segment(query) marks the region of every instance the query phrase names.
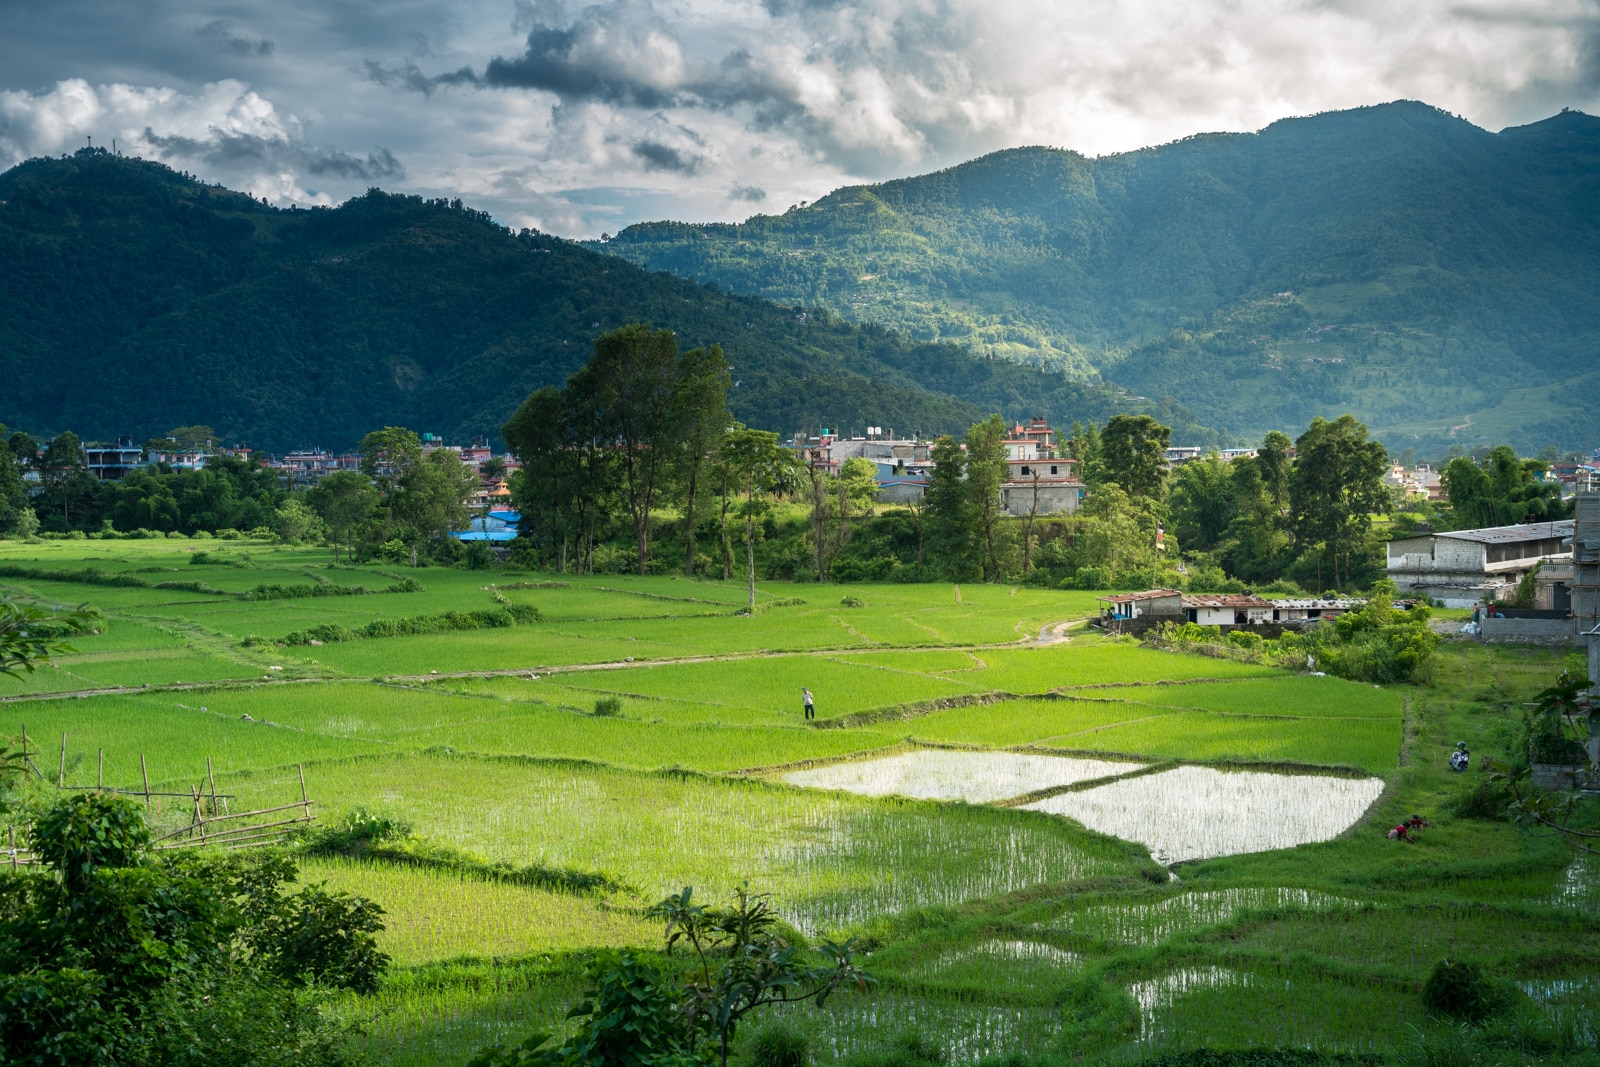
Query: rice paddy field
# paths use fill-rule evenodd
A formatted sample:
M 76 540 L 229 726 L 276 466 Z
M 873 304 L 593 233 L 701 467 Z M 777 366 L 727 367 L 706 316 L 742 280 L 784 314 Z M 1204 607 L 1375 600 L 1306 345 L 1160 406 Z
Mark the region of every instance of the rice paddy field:
M 414 855 L 452 855 L 451 864 L 305 856 L 301 877 L 372 897 L 387 911 L 382 943 L 395 965 L 380 992 L 338 1002 L 375 1064 L 464 1064 L 481 1045 L 564 1026 L 594 952 L 660 945 L 644 908 L 684 884 L 715 900 L 748 880 L 803 938 L 857 936 L 880 983 L 872 992 L 786 1012 L 822 1065 L 881 1050 L 913 1028 L 962 1065 L 1000 1052 L 1124 1063 L 1179 1049 L 1285 1046 L 1403 1056 L 1410 1025 L 1427 1028 L 1420 987 L 1438 959 L 1471 958 L 1565 1019 L 1600 1006 L 1600 865 L 1503 821 L 1454 816 L 1450 801 L 1477 781 L 1448 771 L 1447 753 L 1464 738 L 1477 756 L 1507 752 L 1522 704 L 1566 664 L 1563 649 L 1446 643 L 1429 687 L 1380 687 L 1153 649 L 1091 633 L 1094 593 L 972 585 L 761 585 L 756 614 L 745 616 L 743 585 L 673 578 L 335 566 L 328 552 L 260 543 L 174 540 L 0 543 L 0 590 L 47 604 L 94 604 L 108 625 L 20 682 L 0 679 L 0 735 L 28 738 L 37 790 L 90 785 L 226 792 L 234 805 L 266 807 L 299 799 L 301 774 L 322 823 L 361 808 L 405 823 Z M 536 607 L 536 623 L 306 644 L 284 639 L 329 623 L 349 629 L 510 605 Z M 1416 811 L 1433 823 L 1413 843 L 1388 841 L 1387 828 Z M 802 717 L 801 686 L 816 694 L 816 721 Z

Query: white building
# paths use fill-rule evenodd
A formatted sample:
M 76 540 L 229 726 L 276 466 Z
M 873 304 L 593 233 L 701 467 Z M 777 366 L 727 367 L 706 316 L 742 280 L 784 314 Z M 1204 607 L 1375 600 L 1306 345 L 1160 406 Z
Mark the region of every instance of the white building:
M 1400 591 L 1424 592 L 1445 607 L 1467 607 L 1507 595 L 1534 564 L 1542 562 L 1565 562 L 1571 560 L 1572 519 L 1549 522 L 1427 534 L 1388 541 L 1387 572 Z

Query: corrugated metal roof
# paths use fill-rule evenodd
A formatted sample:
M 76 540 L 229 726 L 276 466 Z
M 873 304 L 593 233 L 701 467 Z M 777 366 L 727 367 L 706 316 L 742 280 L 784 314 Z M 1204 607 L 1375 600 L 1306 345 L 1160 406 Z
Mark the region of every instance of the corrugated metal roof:
M 1251 594 L 1218 594 L 1216 595 L 1183 595 L 1182 602 L 1184 607 L 1207 608 L 1270 608 L 1274 606 L 1272 602 Z
M 1097 600 L 1112 603 L 1123 603 L 1172 597 L 1182 597 L 1180 591 L 1163 589 L 1116 595 L 1096 598 Z
M 1574 525 L 1573 519 L 1556 521 L 1436 533 L 1432 536 L 1490 544 L 1502 544 L 1570 537 L 1573 533 Z

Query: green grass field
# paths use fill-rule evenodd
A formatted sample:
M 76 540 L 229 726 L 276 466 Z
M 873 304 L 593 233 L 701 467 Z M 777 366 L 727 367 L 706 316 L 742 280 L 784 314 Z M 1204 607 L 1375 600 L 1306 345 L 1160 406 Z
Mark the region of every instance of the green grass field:
M 302 771 L 320 821 L 360 808 L 402 819 L 422 845 L 454 848 L 463 862 L 447 870 L 368 859 L 306 858 L 301 878 L 373 897 L 388 913 L 382 941 L 396 965 L 378 994 L 340 999 L 338 1012 L 363 1025 L 362 1047 L 380 1065 L 460 1064 L 481 1044 L 563 1026 L 589 952 L 659 941 L 642 908 L 684 884 L 717 899 L 746 879 L 803 932 L 863 936 L 879 989 L 790 1013 L 823 1065 L 887 1046 L 902 1029 L 918 1028 L 962 1065 L 1001 1050 L 1121 1061 L 1180 1047 L 1290 1044 L 1395 1052 L 1406 1023 L 1423 1023 L 1419 985 L 1438 958 L 1467 955 L 1509 980 L 1546 983 L 1600 969 L 1600 867 L 1506 823 L 1451 817 L 1446 802 L 1468 785 L 1444 767 L 1454 740 L 1502 754 L 1515 736 L 1516 708 L 1562 668 L 1561 650 L 1447 644 L 1430 688 L 1380 687 L 1144 648 L 1075 628 L 1066 642 L 1040 644 L 1041 628 L 1094 614 L 1094 594 L 968 585 L 761 585 L 757 615 L 741 617 L 742 583 L 334 565 L 326 550 L 173 539 L 0 544 L 1 589 L 49 604 L 91 603 L 107 613 L 106 629 L 21 681 L 0 680 L 0 735 L 28 734 L 41 797 L 63 772 L 68 784 L 208 790 L 207 764 L 236 807 L 298 801 Z M 1065 818 L 1011 807 L 862 796 L 786 786 L 775 768 L 877 756 L 919 745 L 1126 756 L 1136 760 L 1378 775 L 1386 788 L 1367 816 L 1334 841 L 1181 863 L 1172 882 L 1139 845 L 1097 835 Z M 273 641 L 308 627 L 494 608 L 497 597 L 539 608 L 542 622 L 505 628 L 291 647 Z M 490 864 L 605 874 L 613 888 L 584 894 L 495 880 Z M 408 577 L 421 591 L 263 600 L 242 596 L 262 585 L 386 588 Z M 1411 846 L 1384 840 L 1383 830 L 1414 810 L 1436 823 Z M 818 722 L 802 720 L 799 687 L 817 695 Z M 161 582 L 199 582 L 215 593 L 155 588 Z

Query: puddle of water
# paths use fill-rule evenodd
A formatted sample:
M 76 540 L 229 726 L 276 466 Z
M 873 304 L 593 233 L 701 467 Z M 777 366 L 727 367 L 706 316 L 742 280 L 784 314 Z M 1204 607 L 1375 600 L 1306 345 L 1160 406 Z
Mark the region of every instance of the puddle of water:
M 1021 796 L 1035 791 L 1125 773 L 1138 769 L 1141 764 L 1006 752 L 919 750 L 868 761 L 853 761 L 792 772 L 782 776 L 785 782 L 800 786 L 842 790 L 871 796 L 898 795 L 922 799 L 955 800 L 984 803 Z
M 814 1063 L 836 1063 L 866 1052 L 880 1052 L 891 1046 L 896 1035 L 914 1029 L 945 1051 L 951 1064 L 969 1064 L 1002 1051 L 1030 1054 L 1044 1051 L 1060 1028 L 1060 1008 L 1043 1006 L 1006 1007 L 943 1001 L 875 991 L 871 996 L 842 996 L 831 998 L 823 1009 L 777 1006 L 771 1015 L 788 1017 L 811 1037 Z
M 1130 984 L 1127 990 L 1138 1004 L 1140 1012 L 1140 1041 L 1147 1041 L 1161 1036 L 1162 1030 L 1157 1021 L 1159 1015 L 1171 1009 L 1181 998 L 1190 993 L 1224 988 L 1249 986 L 1252 978 L 1248 975 L 1214 966 L 1181 969 L 1158 977 Z
M 1146 845 L 1158 862 L 1165 863 L 1284 848 L 1333 838 L 1356 822 L 1384 789 L 1382 778 L 1352 779 L 1318 775 L 1293 775 L 1188 766 L 1037 801 L 1024 807 L 1073 818 L 1091 829 Z
M 1556 888 L 1549 901 L 1555 906 L 1587 911 L 1600 910 L 1600 857 L 1580 853 L 1574 857 L 1565 870 L 1562 882 Z
M 1302 908 L 1313 912 L 1360 906 L 1357 901 L 1311 890 L 1275 886 L 1271 888 L 1240 888 L 1189 892 L 1157 902 L 1097 905 L 1076 913 L 1068 913 L 1047 924 L 1043 928 L 1077 933 L 1103 940 L 1135 945 L 1156 944 L 1180 932 L 1231 922 L 1244 909 Z
M 938 978 L 955 976 L 965 971 L 995 968 L 1016 971 L 1020 974 L 1037 974 L 1047 977 L 1053 972 L 1072 969 L 1082 960 L 1080 955 L 1046 943 L 1019 939 L 991 939 L 951 950 L 931 961 L 914 968 L 913 973 L 921 977 Z

